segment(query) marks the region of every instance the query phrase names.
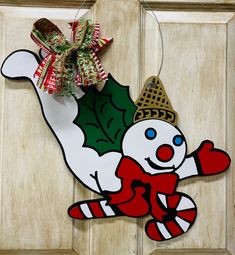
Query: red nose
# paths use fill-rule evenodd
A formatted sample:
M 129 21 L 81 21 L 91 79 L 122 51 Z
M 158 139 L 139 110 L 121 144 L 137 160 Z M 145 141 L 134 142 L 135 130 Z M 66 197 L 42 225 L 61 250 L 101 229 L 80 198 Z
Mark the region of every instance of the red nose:
M 169 161 L 173 158 L 174 154 L 174 150 L 173 150 L 172 146 L 165 144 L 163 145 L 158 148 L 156 153 L 157 159 L 163 162 L 165 162 Z

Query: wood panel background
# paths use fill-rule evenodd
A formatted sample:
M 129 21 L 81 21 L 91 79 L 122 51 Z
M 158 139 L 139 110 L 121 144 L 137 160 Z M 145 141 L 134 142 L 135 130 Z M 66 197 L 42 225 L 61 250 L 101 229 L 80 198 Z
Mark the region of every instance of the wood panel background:
M 0 250 L 4 250 L 0 254 L 62 254 L 101 255 L 193 254 L 235 254 L 235 199 L 234 176 L 233 165 L 226 175 L 183 181 L 178 189 L 193 197 L 198 205 L 198 217 L 194 227 L 184 236 L 162 243 L 154 242 L 148 239 L 143 230 L 146 219 L 133 219 L 123 218 L 108 220 L 95 220 L 84 222 L 73 221 L 66 215 L 67 208 L 72 202 L 95 196 L 81 186 L 66 169 L 59 146 L 42 118 L 38 102 L 31 85 L 26 82 L 12 82 L 0 78 L 1 125 L 0 146 L 0 218 Z M 227 148 L 233 159 L 234 151 L 234 133 L 235 125 L 234 110 L 235 40 L 234 1 L 188 1 L 174 7 L 175 2 L 167 1 L 148 1 L 154 9 L 161 8 L 156 13 L 160 21 L 164 40 L 164 64 L 160 76 L 175 109 L 179 114 L 179 126 L 186 136 L 189 146 L 189 152 L 195 149 L 204 138 L 212 139 L 218 147 Z M 132 98 L 137 98 L 147 77 L 158 72 L 161 49 L 158 27 L 151 12 L 136 0 L 108 0 L 100 0 L 92 7 L 95 1 L 88 1 L 79 15 L 86 15 L 100 22 L 103 35 L 114 37 L 114 42 L 102 57 L 104 65 L 120 83 L 130 85 Z M 72 20 L 81 1 L 42 2 L 26 1 L 11 2 L 0 0 L 0 60 L 15 49 L 25 48 L 37 51 L 37 46 L 30 40 L 29 35 L 34 21 L 43 16 L 52 19 L 68 36 L 67 21 Z M 33 7 L 9 7 L 5 5 L 32 5 Z M 48 8 L 49 6 L 68 6 L 71 8 Z M 218 12 L 208 9 L 216 5 Z M 196 8 L 188 11 L 189 5 Z M 47 8 L 38 8 L 38 4 Z M 20 252 L 16 250 L 29 250 Z M 203 8 L 202 2 L 207 8 Z

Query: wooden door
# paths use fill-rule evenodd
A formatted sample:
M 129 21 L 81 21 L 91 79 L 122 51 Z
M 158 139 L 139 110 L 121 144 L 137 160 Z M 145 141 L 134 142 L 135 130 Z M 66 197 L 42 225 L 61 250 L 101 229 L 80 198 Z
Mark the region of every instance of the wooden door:
M 183 181 L 178 189 L 192 196 L 198 206 L 198 217 L 194 227 L 187 234 L 174 240 L 161 243 L 152 241 L 146 237 L 143 229 L 146 219 L 119 218 L 110 220 L 93 220 L 84 222 L 72 221 L 67 215 L 67 209 L 73 202 L 95 196 L 74 179 L 66 167 L 58 143 L 48 128 L 41 114 L 38 101 L 30 84 L 26 82 L 17 83 L 0 78 L 0 118 L 1 122 L 0 149 L 0 250 L 0 254 L 51 254 L 112 255 L 211 254 L 235 254 L 235 210 L 234 169 L 232 164 L 228 173 L 219 176 Z M 228 150 L 234 161 L 235 99 L 235 1 L 213 0 L 197 1 L 167 0 L 163 1 L 149 0 L 149 5 L 155 10 L 161 24 L 164 43 L 164 57 L 163 68 L 160 76 L 175 109 L 179 115 L 179 126 L 187 138 L 190 152 L 197 148 L 203 139 L 212 139 L 218 147 Z M 161 46 L 158 28 L 152 13 L 147 7 L 136 0 L 100 0 L 96 2 L 88 1 L 78 15 L 84 14 L 101 23 L 103 35 L 114 37 L 114 42 L 102 58 L 105 68 L 122 84 L 130 84 L 133 99 L 137 98 L 146 79 L 151 75 L 156 75 L 159 69 L 161 54 Z M 19 0 L 15 3 L 7 0 L 0 0 L 0 61 L 13 50 L 24 48 L 38 51 L 36 46 L 29 37 L 33 22 L 41 17 L 49 17 L 66 32 L 67 21 L 72 20 L 82 1 L 37 1 Z

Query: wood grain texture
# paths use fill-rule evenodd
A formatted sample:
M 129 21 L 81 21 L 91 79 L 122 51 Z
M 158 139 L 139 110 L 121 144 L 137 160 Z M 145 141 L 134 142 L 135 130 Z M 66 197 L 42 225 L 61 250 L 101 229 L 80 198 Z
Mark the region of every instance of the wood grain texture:
M 184 0 L 173 0 L 175 1 L 169 0 L 149 0 L 148 3 L 151 7 L 159 9 L 170 10 L 196 10 L 213 11 L 217 11 L 226 10 L 231 11 L 235 9 L 235 0 Z M 40 6 L 49 7 L 66 7 L 71 8 L 78 7 L 84 2 L 79 0 L 64 0 L 60 1 L 50 0 L 43 0 L 39 2 L 35 0 L 0 0 L 0 5 L 15 6 L 35 6 L 42 7 Z M 91 8 L 96 1 L 94 0 L 87 0 L 84 5 L 84 8 Z
M 189 153 L 197 148 L 202 140 L 207 139 L 212 139 L 219 148 L 225 148 L 225 111 L 226 97 L 225 93 L 226 87 L 226 24 L 191 24 L 191 20 L 195 13 L 191 13 L 187 23 L 173 22 L 167 23 L 167 15 L 164 22 L 161 26 L 164 40 L 164 61 L 162 73 L 160 75 L 173 106 L 179 115 L 179 121 L 178 125 L 184 133 L 189 145 Z M 158 243 L 150 241 L 143 233 L 143 254 L 148 254 L 155 249 L 167 248 L 171 249 L 190 248 L 194 249 L 205 248 L 225 248 L 226 201 L 225 186 L 225 175 L 207 178 L 197 178 L 186 180 L 180 185 L 179 190 L 191 196 L 195 201 L 198 207 L 198 216 L 195 225 L 186 235 L 170 241 L 162 243 Z M 159 63 L 161 56 L 161 45 L 157 25 L 151 14 L 147 13 L 145 17 L 143 36 L 144 42 L 144 55 L 143 68 L 144 72 L 142 82 L 148 77 L 158 73 Z
M 89 221 L 73 221 L 66 216 L 67 207 L 74 202 L 95 196 L 73 179 L 64 164 L 61 152 L 59 147 L 43 120 L 36 97 L 30 84 L 26 83 L 6 82 L 5 91 L 0 77 L 1 114 L 4 110 L 4 118 L 1 124 L 4 128 L 0 138 L 3 137 L 3 159 L 3 164 L 0 186 L 1 198 L 0 249 L 17 249 L 14 251 L 0 251 L 0 255 L 19 254 L 46 254 L 115 255 L 119 254 L 158 255 L 180 254 L 185 255 L 210 255 L 214 254 L 227 255 L 226 244 L 231 254 L 235 254 L 234 238 L 235 234 L 234 206 L 235 202 L 234 174 L 230 171 L 226 182 L 224 175 L 185 181 L 178 189 L 192 196 L 198 206 L 198 218 L 196 224 L 186 235 L 169 242 L 157 243 L 148 239 L 143 230 L 146 221 L 125 218 Z M 234 145 L 228 142 L 234 140 L 235 119 L 233 111 L 235 107 L 234 90 L 234 49 L 235 45 L 233 13 L 227 12 L 214 13 L 198 12 L 173 12 L 161 11 L 159 15 L 163 31 L 165 55 L 163 70 L 160 76 L 174 107 L 179 114 L 179 126 L 187 138 L 190 152 L 196 148 L 203 139 L 208 138 L 213 139 L 217 147 L 226 148 L 226 124 L 228 151 L 234 156 Z M 94 19 L 100 22 L 103 35 L 114 36 L 114 42 L 101 58 L 106 70 L 111 72 L 120 83 L 130 85 L 133 99 L 137 97 L 146 78 L 157 73 L 161 50 L 156 23 L 150 13 L 143 10 L 143 20 L 141 21 L 139 4 L 137 0 L 108 0 L 99 0 L 92 9 Z M 0 31 L 5 35 L 0 38 L 0 48 L 6 40 L 7 44 L 0 49 L 0 57 L 18 48 L 28 48 L 36 51 L 37 47 L 28 38 L 34 20 L 43 16 L 55 19 L 57 24 L 65 31 L 67 27 L 66 19 L 72 19 L 76 10 L 71 9 L 21 8 L 0 7 L 3 14 L 0 18 Z M 55 5 L 52 1 L 44 2 L 28 1 L 26 5 L 59 6 L 63 1 Z M 68 7 L 79 6 L 81 1 L 66 1 Z M 140 43 L 140 29 L 142 25 L 142 38 Z M 226 74 L 228 80 L 227 95 L 226 92 Z M 15 4 L 20 5 L 24 3 L 19 0 Z M 226 184 L 227 182 L 227 199 L 226 203 Z M 156 6 L 160 1 L 154 1 Z M 40 251 L 34 249 L 49 249 Z M 231 0 L 227 4 L 234 4 Z M 27 251 L 18 249 L 32 249 Z M 228 43 L 228 52 L 225 51 Z M 228 111 L 226 120 L 226 107 Z M 226 241 L 226 228 L 228 231 Z M 203 3 L 213 2 L 208 0 Z M 72 246 L 75 252 L 71 252 Z
M 75 251 L 71 250 L 37 250 L 33 249 L 35 250 L 0 250 L 0 255 L 78 255 Z
M 91 244 L 90 239 L 90 227 L 91 223 L 89 220 L 85 221 L 74 220 L 73 223 L 73 248 L 76 252 L 78 254 L 86 255 L 90 255 Z M 91 196 L 90 192 L 86 189 L 80 184 L 76 181 L 75 188 L 75 201 L 80 201 L 89 199 Z
M 175 0 L 177 1 L 152 1 L 148 2 L 148 6 L 147 7 L 144 3 L 143 5 L 146 10 L 150 9 L 149 8 L 149 7 L 159 11 L 161 10 L 182 11 L 192 11 L 215 12 L 219 12 L 226 11 L 231 12 L 235 10 L 235 2 L 210 1 L 193 1 L 195 0 L 189 1 L 191 0 L 187 1 Z
M 149 255 L 232 255 L 226 250 L 221 249 L 215 250 L 211 249 L 209 250 L 203 249 L 193 250 L 186 249 L 182 250 L 172 250 L 174 251 L 166 250 L 159 250 L 155 251 Z
M 2 224 L 2 214 L 1 210 L 2 204 L 2 180 L 3 172 L 2 163 L 3 163 L 2 159 L 3 153 L 3 123 L 4 103 L 4 90 L 5 82 L 4 78 L 0 76 L 0 119 L 0 232 L 1 234 Z M 5 54 L 5 41 L 3 36 L 1 37 L 0 38 L 0 62 L 2 62 L 4 58 Z M 4 18 L 2 13 L 0 13 L 0 31 L 4 32 Z M 0 236 L 0 238 L 0 248 L 2 241 Z
M 58 19 L 62 23 L 67 24 L 66 22 L 69 20 L 74 20 L 74 18 L 78 10 L 75 8 L 76 9 L 66 8 L 52 8 L 54 9 L 42 7 L 41 8 L 33 7 L 19 7 L 11 6 L 13 7 L 5 6 L 0 6 L 0 12 L 4 14 L 4 17 L 12 17 L 20 19 L 30 19 L 34 18 L 34 21 L 43 17 L 54 20 L 58 21 Z M 88 9 L 81 9 L 78 14 L 80 16 L 84 15 L 87 13 Z M 65 30 L 64 32 L 69 36 L 69 32 L 68 27 L 67 28 L 66 25 L 64 26 Z
M 235 57 L 234 53 L 235 45 L 235 36 L 234 32 L 235 26 L 235 17 L 228 23 L 227 30 L 228 28 L 227 35 L 227 58 L 228 56 L 227 63 L 227 141 L 226 139 L 227 144 L 227 148 L 231 156 L 232 163 L 227 177 L 227 249 L 232 253 L 230 254 L 235 254 L 235 174 L 234 169 L 235 163 L 234 165 L 235 157 L 234 159 L 235 151 L 234 141 L 235 139 L 234 135 L 235 125 L 235 116 L 234 112 L 235 106 Z
M 84 2 L 81 0 L 64 0 L 60 1 L 52 0 L 41 0 L 40 2 L 36 0 L 0 0 L 0 5 L 15 6 L 19 6 L 17 7 L 24 6 L 45 7 L 66 7 L 71 8 L 78 7 Z M 83 8 L 90 8 L 94 5 L 95 1 L 96 0 L 88 0 L 84 3 Z
M 83 221 L 75 220 L 73 222 L 73 249 L 79 254 L 85 255 L 89 255 L 90 253 L 90 244 L 91 246 L 90 239 L 90 228 L 91 222 L 88 220 Z M 75 203 L 79 201 L 86 200 L 90 199 L 92 195 L 92 192 L 90 191 L 75 179 L 74 184 L 74 195 L 73 202 Z M 93 19 L 93 9 L 90 9 L 87 13 L 82 16 L 84 17 L 92 19 Z
M 171 250 L 173 251 L 167 250 L 158 250 L 148 255 L 232 255 L 226 250 L 204 250 L 206 249 L 200 250 L 189 250 L 185 249 L 183 250 Z M 68 250 L 20 250 L 22 251 L 11 250 L 5 251 L 7 250 L 1 251 L 0 249 L 0 255 L 80 255 L 74 251 Z
M 202 24 L 226 24 L 232 19 L 234 15 L 233 12 L 209 12 L 205 14 L 205 12 L 193 12 L 193 16 L 192 12 L 180 11 L 157 11 L 157 17 L 161 23 L 165 23 L 190 24 Z
M 185 0 L 173 0 L 175 1 L 169 0 L 149 0 L 147 2 L 150 7 L 159 10 L 180 10 L 207 11 L 235 11 L 235 0 L 189 0 L 183 1 Z M 0 0 L 0 5 L 4 6 L 19 6 L 48 7 L 52 8 L 57 7 L 62 8 L 66 7 L 67 8 L 79 8 L 84 1 L 70 0 L 64 0 L 60 1 L 52 0 L 43 0 L 39 2 L 35 0 Z M 96 1 L 91 0 L 87 0 L 82 7 L 87 8 L 91 8 Z M 141 2 L 142 6 L 147 9 L 149 8 L 143 3 L 143 0 L 135 0 Z
M 139 28 L 140 11 L 138 2 L 134 0 L 109 0 L 108 6 L 106 0 L 98 0 L 94 7 L 94 20 L 98 20 L 101 25 L 103 35 L 114 37 L 114 41 L 112 44 L 102 57 L 102 61 L 104 64 L 105 70 L 109 71 L 121 84 L 129 84 L 131 88 L 131 94 L 135 99 L 138 93 L 137 88 L 138 88 L 139 60 Z M 137 238 L 136 240 L 137 230 L 136 219 L 126 218 L 118 218 L 114 219 L 94 220 L 90 222 L 90 255 L 115 255 L 117 254 L 128 255 L 137 253 Z M 103 7 L 107 5 L 107 9 Z
M 231 4 L 235 4 L 235 1 L 233 0 L 173 0 L 175 1 L 169 0 L 163 0 L 165 1 L 159 0 L 149 0 L 146 2 L 156 4 L 163 2 L 168 3 L 174 3 L 174 2 L 179 4 L 188 3 L 195 3 L 204 5 L 209 4 L 216 4 L 220 5 Z
M 2 196 L 1 213 L 2 211 L 1 244 L 1 249 L 72 249 L 72 222 L 67 215 L 67 208 L 73 201 L 73 178 L 64 163 L 62 153 L 56 140 L 47 126 L 42 116 L 38 101 L 32 86 L 29 82 L 18 82 L 6 81 L 4 96 L 4 108 L 3 153 Z M 6 18 L 4 14 L 6 29 L 6 33 L 2 36 L 6 42 L 6 47 L 4 50 L 7 54 L 16 49 L 23 48 L 34 50 L 37 53 L 38 48 L 29 37 L 33 22 L 36 20 L 33 13 L 26 18 L 22 17 L 10 16 L 10 8 Z M 66 21 L 56 21 L 57 25 L 69 35 Z M 37 15 L 44 16 L 43 9 L 38 11 Z M 72 9 L 70 18 L 75 14 Z M 47 17 L 53 16 L 46 12 Z M 22 11 L 19 7 L 18 12 Z
M 109 6 L 106 0 L 98 0 L 94 7 L 94 19 L 99 21 L 101 25 L 103 34 L 114 38 L 113 42 L 108 50 L 101 56 L 106 70 L 112 74 L 121 84 L 130 86 L 132 99 L 136 99 L 139 92 L 136 87 L 139 81 L 139 63 L 140 57 L 139 53 L 140 47 L 140 9 L 139 2 L 135 0 L 130 0 L 126 1 L 122 0 L 109 0 Z

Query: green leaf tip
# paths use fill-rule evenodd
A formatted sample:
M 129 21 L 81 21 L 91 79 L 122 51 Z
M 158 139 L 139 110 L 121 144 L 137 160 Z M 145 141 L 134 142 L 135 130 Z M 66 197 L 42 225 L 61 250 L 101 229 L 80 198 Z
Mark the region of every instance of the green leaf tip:
M 77 100 L 79 110 L 74 122 L 77 125 L 81 128 L 85 136 L 84 146 L 92 148 L 97 151 L 100 156 L 108 152 L 113 151 L 121 152 L 121 145 L 123 136 L 126 131 L 133 123 L 133 118 L 134 114 L 137 109 L 129 94 L 129 87 L 120 85 L 109 73 L 108 79 L 105 84 L 103 89 L 99 92 L 95 87 L 89 87 L 87 92 L 81 99 Z

